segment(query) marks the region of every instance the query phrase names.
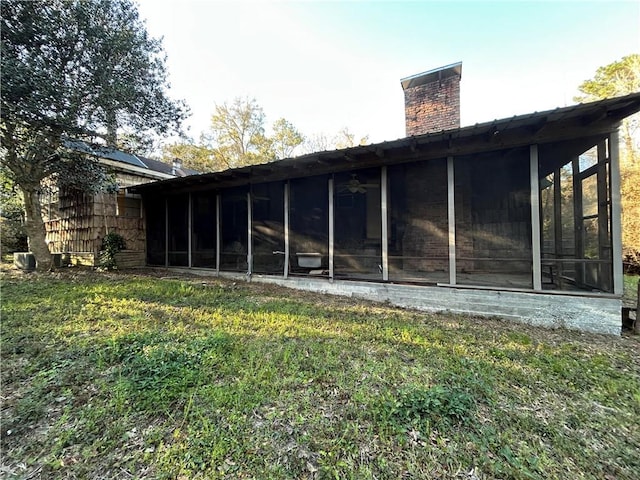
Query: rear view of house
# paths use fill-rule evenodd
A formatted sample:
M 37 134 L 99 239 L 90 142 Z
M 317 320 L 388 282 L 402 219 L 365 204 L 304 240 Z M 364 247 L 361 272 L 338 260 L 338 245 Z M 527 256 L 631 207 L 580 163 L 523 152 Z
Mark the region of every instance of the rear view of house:
M 622 285 L 620 213 L 617 128 L 622 119 L 640 109 L 640 94 L 513 117 L 460 128 L 460 85 L 462 64 L 455 64 L 403 79 L 407 137 L 395 141 L 322 152 L 266 164 L 145 184 L 132 189 L 143 198 L 146 226 L 146 264 L 153 266 L 188 268 L 195 272 L 235 276 L 312 290 L 365 297 L 417 308 L 500 316 L 533 323 L 619 334 Z

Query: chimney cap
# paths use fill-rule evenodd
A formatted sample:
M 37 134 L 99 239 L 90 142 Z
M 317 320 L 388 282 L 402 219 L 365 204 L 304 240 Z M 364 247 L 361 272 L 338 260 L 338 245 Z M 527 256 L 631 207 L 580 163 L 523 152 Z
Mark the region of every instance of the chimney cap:
M 403 90 L 432 82 L 436 80 L 443 79 L 453 76 L 461 77 L 462 66 L 462 62 L 459 62 L 441 67 L 401 79 L 401 83 Z

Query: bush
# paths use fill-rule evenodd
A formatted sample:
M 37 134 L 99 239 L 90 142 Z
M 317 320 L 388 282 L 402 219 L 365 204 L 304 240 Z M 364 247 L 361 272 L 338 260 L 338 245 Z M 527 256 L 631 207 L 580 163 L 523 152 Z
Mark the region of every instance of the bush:
M 0 249 L 3 254 L 8 253 L 28 251 L 28 245 L 26 232 L 21 218 L 17 216 L 7 216 L 4 211 L 1 217 L 0 215 Z
M 100 266 L 108 270 L 116 269 L 117 268 L 115 256 L 118 252 L 126 248 L 126 243 L 123 237 L 119 234 L 112 232 L 104 236 L 102 243 L 102 250 L 100 254 Z

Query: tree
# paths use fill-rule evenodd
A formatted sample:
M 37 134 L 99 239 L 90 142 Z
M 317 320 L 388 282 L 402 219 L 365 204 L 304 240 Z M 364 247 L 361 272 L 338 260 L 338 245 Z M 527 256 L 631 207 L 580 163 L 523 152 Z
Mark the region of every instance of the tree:
M 640 204 L 640 157 L 638 131 L 640 120 L 640 114 L 636 114 L 623 120 L 621 130 L 621 151 L 620 160 L 622 204 L 622 238 L 624 254 L 640 264 Z M 614 97 L 640 91 L 640 54 L 633 54 L 624 57 L 620 60 L 597 69 L 593 79 L 585 80 L 577 89 L 583 94 L 573 99 L 582 102 Z
M 306 154 L 334 149 L 341 149 L 353 147 L 359 145 L 365 145 L 368 141 L 368 134 L 356 141 L 356 136 L 346 127 L 344 127 L 333 136 L 329 137 L 322 133 L 316 134 L 306 138 L 303 146 L 303 150 Z
M 326 151 L 333 147 L 331 139 L 322 133 L 318 133 L 310 136 L 306 137 L 305 141 L 303 145 L 303 153 L 308 154 L 317 152 Z
M 163 162 L 171 164 L 175 158 L 180 159 L 184 167 L 192 169 L 202 173 L 224 170 L 228 165 L 221 163 L 216 151 L 205 144 L 201 139 L 200 145 L 190 140 L 183 143 L 176 142 L 163 147 Z
M 218 159 L 229 168 L 234 168 L 246 165 L 262 163 L 272 160 L 275 156 L 271 149 L 271 143 L 265 135 L 265 113 L 254 98 L 246 98 L 236 97 L 231 104 L 225 103 L 216 106 L 211 122 L 211 139 L 213 146 L 217 151 Z
M 280 118 L 274 122 L 272 127 L 273 131 L 273 135 L 271 138 L 272 148 L 277 159 L 291 158 L 293 155 L 294 150 L 304 142 L 304 137 L 295 127 L 295 126 L 284 118 Z
M 349 131 L 348 127 L 343 127 L 336 135 L 334 138 L 335 147 L 338 149 L 348 148 L 353 147 L 359 145 L 365 145 L 368 141 L 368 135 L 360 138 L 358 142 L 356 139 L 355 134 Z
M 4 0 L 0 3 L 1 15 L 1 92 L 0 132 L 2 143 L 2 164 L 23 195 L 29 246 L 36 258 L 38 269 L 50 269 L 51 257 L 46 244 L 39 195 L 46 183 L 58 182 L 91 191 L 99 187 L 105 175 L 90 159 L 65 148 L 65 138 L 93 140 L 100 137 L 113 146 L 119 131 L 142 137 L 179 130 L 180 124 L 187 112 L 183 104 L 169 99 L 164 57 L 160 41 L 149 37 L 132 0 L 60 0 L 36 1 Z

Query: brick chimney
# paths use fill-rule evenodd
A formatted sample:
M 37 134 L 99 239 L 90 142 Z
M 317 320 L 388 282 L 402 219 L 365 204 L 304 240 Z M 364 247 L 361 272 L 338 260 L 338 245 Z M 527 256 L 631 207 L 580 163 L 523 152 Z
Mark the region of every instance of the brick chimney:
M 462 61 L 402 79 L 401 84 L 404 91 L 405 101 L 406 136 L 412 136 L 452 129 L 460 128 L 460 85 L 462 66 Z

